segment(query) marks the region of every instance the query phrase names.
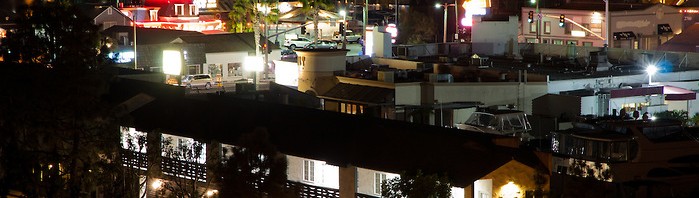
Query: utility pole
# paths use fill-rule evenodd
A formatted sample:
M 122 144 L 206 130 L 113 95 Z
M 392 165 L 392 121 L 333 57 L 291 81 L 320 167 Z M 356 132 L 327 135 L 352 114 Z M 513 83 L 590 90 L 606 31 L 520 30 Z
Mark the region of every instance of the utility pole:
M 541 40 L 541 18 L 542 20 L 541 13 L 541 9 L 539 9 L 539 1 L 542 1 L 540 0 L 536 0 L 536 14 L 537 12 L 536 19 L 536 43 L 542 43 Z

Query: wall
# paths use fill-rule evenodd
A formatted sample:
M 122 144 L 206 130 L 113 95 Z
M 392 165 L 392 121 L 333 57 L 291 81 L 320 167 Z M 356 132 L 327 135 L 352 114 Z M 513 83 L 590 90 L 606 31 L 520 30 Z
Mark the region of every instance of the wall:
M 361 168 L 357 168 L 357 193 L 376 196 L 380 196 L 380 193 L 374 193 L 375 175 L 375 173 L 381 173 L 386 174 L 386 179 L 392 179 L 400 176 L 397 174 L 390 173 L 373 170 L 369 169 Z
M 682 23 L 683 17 L 677 8 L 658 4 L 643 10 L 619 11 L 610 13 L 610 33 L 619 32 L 623 32 L 630 31 L 634 32 L 639 39 L 644 36 L 658 35 L 658 24 L 669 24 L 676 35 L 682 31 Z M 657 43 L 644 46 L 644 42 L 640 42 L 640 49 L 654 49 L 657 47 Z M 615 46 L 614 44 L 615 40 L 611 40 L 610 46 Z M 658 39 L 654 37 L 650 39 Z
M 517 49 L 518 21 L 516 16 L 510 16 L 508 21 L 481 21 L 481 17 L 474 16 L 474 23 L 472 29 L 472 35 L 471 37 L 473 45 L 473 53 L 491 55 L 499 55 L 512 54 L 513 50 L 511 49 Z
M 559 26 L 559 18 L 562 13 L 567 18 L 581 25 L 584 24 L 594 25 L 592 17 L 595 11 L 581 10 L 546 9 L 544 8 L 540 10 L 544 17 L 542 17 L 540 38 L 546 43 L 554 43 L 554 39 L 564 43 L 564 44 L 569 41 L 576 41 L 578 46 L 582 46 L 584 42 L 590 42 L 594 46 L 603 47 L 604 27 L 604 23 L 600 24 L 598 28 L 589 27 L 593 33 L 587 33 L 585 37 L 573 37 L 570 33 L 566 33 L 566 28 L 573 30 L 583 31 L 583 29 L 567 20 L 564 27 Z M 537 21 L 537 14 L 535 8 L 531 7 L 523 7 L 521 14 L 521 28 L 520 26 L 521 36 L 519 42 L 524 43 L 536 38 L 536 28 L 532 31 L 530 26 L 533 24 L 535 28 Z M 534 11 L 534 20 L 532 24 L 528 22 L 528 15 L 529 11 Z M 550 33 L 546 33 L 544 29 L 546 22 L 550 23 Z M 597 11 L 603 19 L 604 16 L 604 10 Z
M 245 57 L 248 57 L 248 52 L 220 52 L 216 53 L 206 53 L 206 64 L 221 64 L 223 69 L 222 74 L 223 72 L 223 81 L 232 81 L 238 79 L 231 75 L 231 71 L 229 71 L 228 64 L 231 63 L 237 63 L 244 64 Z M 204 67 L 204 73 L 209 73 L 207 67 Z M 246 75 L 244 72 L 243 76 L 251 76 L 251 74 Z
M 421 88 L 420 84 L 422 84 L 418 82 L 416 83 L 397 83 L 395 89 L 395 104 L 398 105 L 420 105 L 421 103 Z
M 303 166 L 304 160 L 310 160 L 312 159 L 303 158 L 290 155 L 287 155 L 288 166 L 287 167 L 287 180 L 292 181 L 301 182 L 307 184 L 335 189 L 339 189 L 339 167 L 332 165 L 330 165 L 323 161 L 313 160 L 315 168 L 314 171 L 314 182 L 304 181 L 303 178 Z
M 394 68 L 404 70 L 411 70 L 422 69 L 422 62 L 404 60 L 387 58 L 373 57 L 372 58 L 373 63 L 383 65 L 389 65 L 390 68 Z
M 337 82 L 334 73 L 340 71 L 340 72 L 344 71 L 346 66 L 345 62 L 346 58 L 346 53 L 350 50 L 297 50 L 296 52 L 298 57 L 297 62 L 300 69 L 298 90 L 302 92 L 306 92 L 318 95 L 322 95 L 331 89 Z
M 97 25 L 103 25 L 100 30 L 104 30 L 108 28 L 110 28 L 103 23 L 108 22 L 115 22 L 114 26 L 115 25 L 122 26 L 131 26 L 131 19 L 123 14 L 118 9 L 111 7 L 106 8 L 102 13 L 95 17 L 94 22 Z M 110 15 L 110 11 L 111 9 L 111 13 Z
M 532 100 L 545 94 L 548 86 L 544 83 L 532 83 L 524 84 L 508 82 L 497 82 L 493 83 L 434 83 L 434 98 L 442 102 L 456 102 L 467 101 L 482 102 L 485 106 L 515 104 L 517 110 L 521 110 L 528 114 L 532 113 Z

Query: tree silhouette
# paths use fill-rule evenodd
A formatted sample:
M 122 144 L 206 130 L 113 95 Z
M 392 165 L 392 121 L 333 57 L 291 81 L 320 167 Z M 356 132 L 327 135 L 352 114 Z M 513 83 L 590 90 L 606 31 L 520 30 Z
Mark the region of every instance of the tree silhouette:
M 221 181 L 221 197 L 249 197 L 253 198 L 270 197 L 297 197 L 297 192 L 293 189 L 286 187 L 287 175 L 287 161 L 285 156 L 277 151 L 275 147 L 269 142 L 266 130 L 257 128 L 254 132 L 243 134 L 237 146 L 232 149 L 232 155 L 223 165 L 222 171 L 220 171 L 222 177 Z
M 1 52 L 5 62 L 1 65 L 0 84 L 9 85 L 0 90 L 0 160 L 0 197 L 4 197 L 11 189 L 19 191 L 29 197 L 81 197 L 86 196 L 99 186 L 111 183 L 110 170 L 114 167 L 119 137 L 114 123 L 115 117 L 111 110 L 112 105 L 101 99 L 106 92 L 109 75 L 101 70 L 104 62 L 98 55 L 99 39 L 97 32 L 98 28 L 76 8 L 67 2 L 59 1 L 47 2 L 35 0 L 32 5 L 21 5 L 17 10 L 18 16 L 14 21 L 17 25 L 16 29 L 8 32 L 7 37 L 3 39 Z
M 404 197 L 411 198 L 446 198 L 451 197 L 451 185 L 448 178 L 444 175 L 432 174 L 426 175 L 419 170 L 415 171 L 403 173 L 400 177 L 386 180 L 381 184 L 382 197 L 393 198 L 400 198 Z
M 100 47 L 99 32 L 99 26 L 93 24 L 92 19 L 84 15 L 77 7 L 72 5 L 67 1 L 55 1 L 47 2 L 34 0 L 32 5 L 19 5 L 17 17 L 13 20 L 18 26 L 12 31 L 8 31 L 7 37 L 2 40 L 2 56 L 6 62 L 41 64 L 50 68 L 65 69 L 92 69 L 99 66 L 100 61 L 97 55 Z

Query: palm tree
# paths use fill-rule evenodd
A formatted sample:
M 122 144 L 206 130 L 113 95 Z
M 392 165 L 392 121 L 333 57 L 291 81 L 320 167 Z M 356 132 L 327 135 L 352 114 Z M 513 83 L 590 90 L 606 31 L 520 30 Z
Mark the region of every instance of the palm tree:
M 331 0 L 301 0 L 303 7 L 301 8 L 303 13 L 305 13 L 307 16 L 310 15 L 313 17 L 314 29 L 314 43 L 317 42 L 318 38 L 318 14 L 320 9 L 326 10 L 330 10 L 334 9 L 334 2 Z
M 247 32 L 252 32 L 251 24 L 250 26 L 251 19 L 254 15 L 253 8 L 254 8 L 254 4 L 253 0 L 236 0 L 233 4 L 231 11 L 229 13 L 231 27 L 230 31 L 238 33 Z

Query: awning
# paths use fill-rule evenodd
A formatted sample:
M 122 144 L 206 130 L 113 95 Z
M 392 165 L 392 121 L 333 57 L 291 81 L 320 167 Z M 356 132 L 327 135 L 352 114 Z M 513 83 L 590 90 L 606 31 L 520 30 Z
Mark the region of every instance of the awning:
M 672 30 L 672 29 L 669 24 L 658 24 L 657 27 L 657 31 L 658 35 L 666 34 L 670 34 L 675 33 Z
M 677 87 L 671 86 L 667 86 L 667 84 L 664 88 L 665 100 L 675 101 L 682 100 L 692 100 L 696 99 L 696 93 L 693 91 Z
M 614 32 L 613 35 L 614 40 L 625 40 L 636 39 L 636 37 L 634 33 L 630 31 L 626 32 Z
M 653 86 L 651 87 L 640 87 L 629 89 L 621 89 L 611 90 L 610 92 L 611 98 L 636 97 L 634 96 L 647 96 L 657 94 L 663 94 L 663 86 Z

